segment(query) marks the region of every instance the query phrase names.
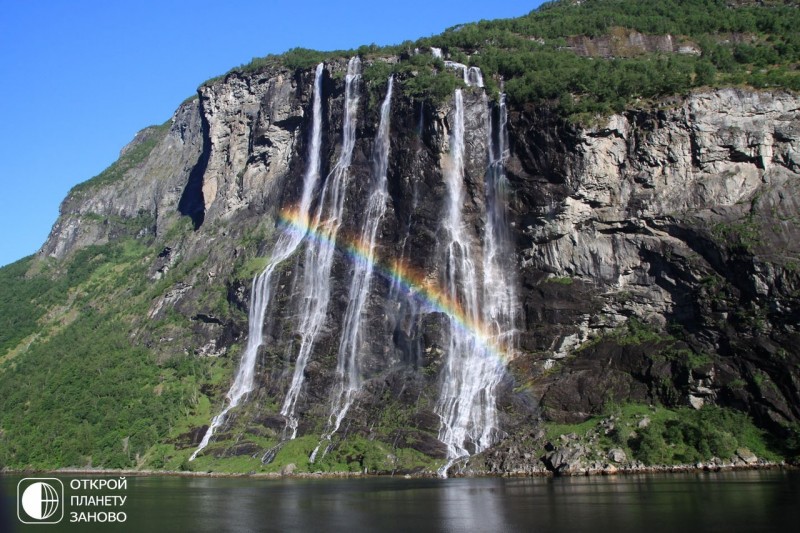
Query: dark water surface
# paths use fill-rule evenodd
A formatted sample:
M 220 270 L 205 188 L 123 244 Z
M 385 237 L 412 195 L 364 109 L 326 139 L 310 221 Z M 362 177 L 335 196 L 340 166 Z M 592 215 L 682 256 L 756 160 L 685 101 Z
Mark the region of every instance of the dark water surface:
M 388 478 L 346 479 L 283 479 L 144 477 L 127 477 L 127 490 L 102 492 L 128 496 L 123 511 L 128 515 L 125 524 L 70 524 L 70 511 L 103 511 L 100 507 L 77 509 L 69 504 L 70 495 L 86 492 L 71 490 L 69 481 L 77 476 L 58 476 L 64 483 L 67 503 L 63 522 L 56 525 L 21 525 L 17 519 L 16 490 L 22 476 L 0 476 L 1 505 L 0 531 L 56 531 L 217 532 L 232 531 L 329 532 L 438 532 L 538 532 L 552 531 L 669 532 L 800 531 L 800 472 L 742 472 L 604 477 L 511 479 L 488 478 L 447 480 Z

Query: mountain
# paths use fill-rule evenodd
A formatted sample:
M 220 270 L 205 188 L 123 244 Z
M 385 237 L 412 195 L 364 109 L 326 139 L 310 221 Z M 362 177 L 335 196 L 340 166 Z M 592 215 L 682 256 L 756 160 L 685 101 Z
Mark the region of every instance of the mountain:
M 0 463 L 7 468 L 93 467 L 217 471 L 569 473 L 676 464 L 747 464 L 796 458 L 800 434 L 800 231 L 798 227 L 800 128 L 798 7 L 795 2 L 765 2 L 588 0 L 547 4 L 525 17 L 463 25 L 415 42 L 326 53 L 302 49 L 258 59 L 204 84 L 164 125 L 143 129 L 105 172 L 71 190 L 40 253 L 0 269 Z

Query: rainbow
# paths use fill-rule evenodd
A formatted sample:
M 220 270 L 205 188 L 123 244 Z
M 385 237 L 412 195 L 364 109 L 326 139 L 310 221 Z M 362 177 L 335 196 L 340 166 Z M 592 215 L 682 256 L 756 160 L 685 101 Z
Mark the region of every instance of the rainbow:
M 409 295 L 420 300 L 429 308 L 447 315 L 456 326 L 475 338 L 479 345 L 505 365 L 512 357 L 482 322 L 467 315 L 460 303 L 450 296 L 446 291 L 404 262 L 399 260 L 384 261 L 370 252 L 369 244 L 361 239 L 344 237 L 340 235 L 338 239 L 333 239 L 325 229 L 325 224 L 314 224 L 310 218 L 296 208 L 286 208 L 279 213 L 279 225 L 286 231 L 295 232 L 302 236 L 306 236 L 325 246 L 330 246 L 344 253 L 350 260 L 371 266 L 373 270 L 392 282 L 396 283 Z

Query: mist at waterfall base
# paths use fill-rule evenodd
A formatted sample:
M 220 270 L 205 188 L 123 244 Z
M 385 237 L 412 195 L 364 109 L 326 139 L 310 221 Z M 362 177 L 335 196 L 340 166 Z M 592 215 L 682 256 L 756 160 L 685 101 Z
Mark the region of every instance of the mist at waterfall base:
M 486 153 L 470 153 L 462 88 L 454 91 L 448 153 L 442 157 L 445 211 L 435 251 L 444 266 L 436 287 L 427 281 L 414 282 L 403 263 L 377 259 L 377 235 L 389 201 L 387 178 L 391 140 L 390 123 L 394 78 L 389 76 L 380 110 L 380 120 L 373 144 L 372 167 L 368 176 L 355 176 L 351 170 L 362 90 L 361 59 L 356 55 L 348 61 L 344 84 L 343 115 L 338 157 L 324 180 L 320 177 L 323 62 L 316 66 L 311 114 L 312 124 L 300 205 L 282 211 L 283 222 L 290 222 L 280 235 L 263 271 L 253 279 L 247 345 L 222 410 L 213 418 L 190 462 L 210 444 L 216 430 L 226 423 L 228 414 L 254 390 L 257 352 L 263 343 L 263 325 L 273 291 L 272 276 L 278 266 L 304 246 L 304 268 L 299 282 L 300 294 L 295 327 L 299 340 L 291 380 L 279 411 L 286 423 L 277 444 L 263 452 L 262 463 L 271 463 L 287 442 L 297 437 L 300 419 L 296 409 L 305 384 L 306 369 L 328 315 L 333 285 L 332 268 L 337 251 L 348 250 L 354 261 L 338 347 L 335 381 L 329 392 L 329 415 L 318 444 L 308 459 L 313 464 L 320 452 L 325 456 L 335 435 L 364 383 L 359 370 L 359 358 L 364 349 L 362 323 L 374 273 L 388 273 L 391 281 L 390 300 L 409 301 L 420 295 L 434 305 L 416 308 L 418 313 L 443 312 L 448 323 L 446 355 L 435 412 L 441 421 L 438 438 L 446 447 L 446 460 L 437 473 L 445 478 L 453 465 L 494 445 L 503 434 L 498 422 L 496 390 L 505 373 L 505 363 L 514 351 L 517 301 L 506 215 L 508 190 L 504 167 L 507 141 L 505 97 L 501 93 L 498 104 L 489 103 L 480 69 L 446 60 L 446 67 L 460 72 L 467 88 L 482 95 L 483 131 L 469 132 L 485 139 Z M 485 226 L 482 238 L 475 235 L 462 215 L 468 200 L 465 190 L 465 160 L 470 156 L 482 157 L 486 164 L 484 178 Z M 367 180 L 369 191 L 358 234 L 349 238 L 339 235 L 346 213 L 346 198 L 352 180 Z M 433 48 L 433 56 L 441 57 L 441 50 Z
M 0 476 L 0 504 L 10 515 L 7 524 L 19 526 L 18 531 L 107 531 L 284 532 L 288 531 L 407 532 L 578 532 L 582 531 L 643 532 L 774 532 L 795 530 L 800 517 L 800 473 L 792 471 L 745 471 L 741 472 L 569 478 L 512 478 L 406 479 L 395 477 L 352 479 L 298 479 L 129 477 L 124 510 L 128 517 L 126 523 L 106 524 L 61 524 L 44 527 L 18 524 L 13 514 L 15 490 L 20 476 Z M 68 477 L 62 477 L 65 487 L 69 487 Z

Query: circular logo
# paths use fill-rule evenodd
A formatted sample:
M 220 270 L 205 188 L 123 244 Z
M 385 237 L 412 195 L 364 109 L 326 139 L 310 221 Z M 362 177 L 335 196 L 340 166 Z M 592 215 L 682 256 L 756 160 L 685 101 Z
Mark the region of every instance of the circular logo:
M 45 482 L 37 482 L 28 486 L 22 494 L 21 503 L 24 510 L 30 517 L 36 520 L 46 520 L 55 514 L 58 509 L 59 503 L 59 495 L 57 490 L 51 485 Z

